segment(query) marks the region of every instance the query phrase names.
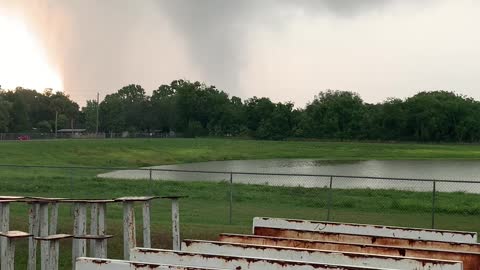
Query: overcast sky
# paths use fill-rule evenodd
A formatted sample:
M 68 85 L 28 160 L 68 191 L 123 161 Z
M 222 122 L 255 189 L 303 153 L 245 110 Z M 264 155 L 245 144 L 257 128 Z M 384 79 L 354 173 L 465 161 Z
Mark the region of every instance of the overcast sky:
M 471 0 L 240 0 L 10 0 L 0 0 L 0 16 L 8 16 L 25 24 L 45 53 L 49 66 L 58 73 L 65 91 L 82 104 L 87 99 L 94 99 L 98 90 L 103 96 L 131 83 L 141 84 L 149 93 L 160 85 L 180 78 L 203 81 L 239 97 L 267 96 L 276 101 L 292 101 L 298 106 L 302 106 L 321 90 L 338 89 L 358 92 L 366 102 L 378 102 L 390 97 L 408 97 L 421 90 L 450 90 L 480 99 L 480 2 Z M 9 37 L 1 35 L 1 42 L 8 42 Z

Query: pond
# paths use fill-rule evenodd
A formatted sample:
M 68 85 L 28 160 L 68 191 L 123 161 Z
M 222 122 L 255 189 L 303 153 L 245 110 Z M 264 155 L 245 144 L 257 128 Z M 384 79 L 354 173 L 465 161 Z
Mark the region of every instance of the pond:
M 356 176 L 391 178 L 448 179 L 478 181 L 480 174 L 480 160 L 379 160 L 357 161 L 332 161 L 305 159 L 275 159 L 273 160 L 249 160 L 217 161 L 148 167 L 154 169 L 235 172 L 286 174 L 308 174 Z M 361 179 L 349 177 L 333 177 L 333 188 L 358 188 L 391 189 L 421 191 L 427 191 L 432 190 L 433 183 L 429 182 L 397 180 L 373 179 Z M 232 179 L 236 183 L 261 184 L 280 186 L 325 187 L 330 185 L 330 177 L 304 176 L 289 176 L 275 175 L 235 174 Z M 198 181 L 230 181 L 230 174 L 223 174 L 153 171 L 152 180 Z M 447 183 L 439 182 L 435 184 L 438 191 L 457 191 L 475 193 L 480 193 L 480 180 L 478 184 L 462 183 Z M 111 172 L 99 175 L 99 177 L 110 178 L 137 179 L 150 179 L 150 171 L 129 170 Z

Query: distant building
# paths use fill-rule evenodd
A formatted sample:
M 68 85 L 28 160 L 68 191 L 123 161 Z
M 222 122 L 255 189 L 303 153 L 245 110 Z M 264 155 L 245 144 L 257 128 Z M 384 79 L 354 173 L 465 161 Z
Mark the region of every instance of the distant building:
M 56 133 L 61 134 L 73 134 L 75 136 L 79 136 L 85 133 L 86 131 L 86 129 L 61 129 L 56 131 L 58 132 Z

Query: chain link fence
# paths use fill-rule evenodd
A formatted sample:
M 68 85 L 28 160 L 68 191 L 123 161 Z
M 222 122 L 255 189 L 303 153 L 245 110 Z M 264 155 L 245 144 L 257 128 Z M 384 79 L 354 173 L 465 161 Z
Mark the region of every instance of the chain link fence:
M 0 165 L 0 195 L 13 195 L 82 198 L 109 198 L 138 195 L 186 195 L 190 197 L 183 202 L 182 218 L 185 222 L 195 224 L 215 224 L 239 226 L 249 225 L 253 216 L 270 216 L 361 223 L 367 223 L 403 226 L 480 231 L 480 182 L 455 180 L 417 179 L 324 175 L 206 171 L 143 168 L 139 169 L 99 167 L 24 166 Z
M 0 195 L 11 195 L 87 199 L 107 199 L 125 196 L 166 195 L 188 195 L 180 201 L 181 238 L 216 240 L 219 233 L 251 233 L 252 217 L 263 216 L 402 226 L 471 231 L 480 232 L 480 182 L 450 180 L 385 178 L 331 175 L 263 173 L 182 170 L 145 168 L 141 169 L 99 167 L 27 166 L 0 165 Z M 152 247 L 167 248 L 172 247 L 170 202 L 166 200 L 153 200 L 151 210 Z M 117 236 L 109 240 L 109 258 L 123 258 L 122 230 L 123 226 L 123 210 L 121 204 L 109 204 L 107 214 L 108 233 Z M 10 227 L 21 231 L 28 231 L 28 205 L 21 203 L 10 205 Z M 60 204 L 58 215 L 58 231 L 67 233 L 72 231 L 72 209 L 70 204 Z M 26 243 L 20 243 L 17 265 L 26 265 L 27 254 L 20 252 L 27 250 Z M 69 269 L 71 260 L 68 255 L 60 258 L 60 269 Z M 141 215 L 136 214 L 136 224 L 142 224 Z M 137 226 L 137 234 L 141 235 L 142 226 Z M 70 244 L 62 254 L 70 252 Z M 136 211 L 141 212 L 141 207 L 137 206 Z
M 108 139 L 133 138 L 181 138 L 185 136 L 181 133 L 167 132 L 132 132 L 110 133 L 98 132 L 100 133 L 88 132 L 82 129 L 61 129 L 57 133 L 51 132 L 37 132 L 15 133 L 0 133 L 0 141 L 14 141 L 37 140 L 69 139 Z

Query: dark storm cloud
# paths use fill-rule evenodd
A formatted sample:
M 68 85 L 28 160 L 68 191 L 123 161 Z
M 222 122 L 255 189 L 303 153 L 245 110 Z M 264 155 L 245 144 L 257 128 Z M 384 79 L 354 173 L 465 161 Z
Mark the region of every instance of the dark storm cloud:
M 288 23 L 284 17 L 276 16 L 281 12 L 291 10 L 292 14 L 299 10 L 306 14 L 312 14 L 317 15 L 325 12 L 329 12 L 341 16 L 353 16 L 359 12 L 363 12 L 386 5 L 393 0 L 267 0 L 260 1 L 256 0 L 229 1 L 221 0 L 164 0 L 159 2 L 159 7 L 172 23 L 173 27 L 179 32 L 186 42 L 190 52 L 190 56 L 193 61 L 203 72 L 208 79 L 237 90 L 240 71 L 244 67 L 247 57 L 246 44 L 253 41 L 247 39 L 246 35 L 257 27 L 262 26 L 271 27 L 271 29 L 281 29 L 283 24 Z
M 396 0 L 323 0 L 319 1 L 311 0 L 296 0 L 292 1 L 286 0 L 280 0 L 286 5 L 296 6 L 302 9 L 307 13 L 314 13 L 320 11 L 329 11 L 342 16 L 352 16 L 358 14 L 359 12 L 363 12 L 367 11 L 371 9 L 375 9 L 380 8 Z
M 255 32 L 258 28 L 267 29 L 271 32 L 280 31 L 299 13 L 315 16 L 335 16 L 347 18 L 367 13 L 399 0 L 210 0 L 105 0 L 101 1 L 85 0 L 0 0 L 0 5 L 12 6 L 22 16 L 41 39 L 52 61 L 58 68 L 64 81 L 65 88 L 82 101 L 95 96 L 96 91 L 114 91 L 126 83 L 139 83 L 146 84 L 147 88 L 153 88 L 173 77 L 185 77 L 195 80 L 203 80 L 221 87 L 233 94 L 241 95 L 244 89 L 240 89 L 239 81 L 249 79 L 239 77 L 251 59 L 248 50 L 255 49 L 256 40 L 249 38 L 249 34 Z M 200 78 L 190 77 L 200 71 Z M 183 64 L 179 63 L 184 56 Z
M 237 74 L 239 67 L 243 65 L 244 57 L 245 32 L 247 31 L 246 21 L 251 19 L 250 9 L 253 5 L 251 1 L 224 1 L 220 0 L 198 1 L 179 0 L 177 1 L 161 1 L 160 9 L 164 15 L 166 15 L 171 22 L 171 26 L 177 31 L 186 43 L 189 50 L 191 58 L 208 79 L 220 82 L 222 85 L 234 86 L 237 79 Z

